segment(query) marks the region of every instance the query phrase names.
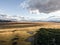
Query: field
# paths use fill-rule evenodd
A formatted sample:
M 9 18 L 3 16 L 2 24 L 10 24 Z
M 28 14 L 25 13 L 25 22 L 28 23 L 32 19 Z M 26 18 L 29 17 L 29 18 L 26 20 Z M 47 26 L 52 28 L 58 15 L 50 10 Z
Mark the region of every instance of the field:
M 36 32 L 37 31 L 41 28 L 48 28 L 59 29 L 60 27 L 60 23 L 50 22 L 8 22 L 10 23 L 5 22 L 4 23 L 0 23 L 0 45 L 31 45 L 31 40 L 29 40 Z

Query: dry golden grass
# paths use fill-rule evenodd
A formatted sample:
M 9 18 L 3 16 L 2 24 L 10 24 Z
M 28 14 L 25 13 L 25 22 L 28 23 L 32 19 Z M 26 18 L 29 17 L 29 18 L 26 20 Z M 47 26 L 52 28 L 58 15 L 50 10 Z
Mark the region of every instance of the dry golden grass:
M 60 23 L 48 22 L 38 22 L 32 23 L 34 22 L 30 23 L 32 22 L 25 23 L 27 22 L 21 23 L 23 22 L 19 23 L 13 23 L 15 22 L 11 23 L 7 23 L 9 24 L 5 23 L 4 22 L 4 26 L 2 22 L 2 24 L 0 23 L 1 24 L 0 27 L 0 45 L 12 45 L 13 40 L 11 39 L 15 39 L 13 38 L 18 37 L 17 42 L 19 43 L 16 45 L 31 45 L 31 42 L 24 41 L 27 39 L 32 36 L 36 33 L 37 30 L 38 32 L 38 29 L 43 28 L 60 28 Z M 33 32 L 33 34 L 28 33 L 30 32 Z

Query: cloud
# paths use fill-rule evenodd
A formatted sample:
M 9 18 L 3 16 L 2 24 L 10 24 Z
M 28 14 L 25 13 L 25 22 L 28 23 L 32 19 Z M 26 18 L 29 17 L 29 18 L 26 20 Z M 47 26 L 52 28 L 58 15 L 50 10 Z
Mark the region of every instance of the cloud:
M 24 2 L 20 3 L 20 7 L 25 8 L 29 7 L 30 6 L 26 3 L 30 2 L 26 0 L 27 1 L 22 1 Z
M 40 13 L 50 13 L 55 11 L 60 10 L 60 0 L 25 0 L 25 1 L 21 3 L 21 7 L 22 5 L 24 9 L 24 7 L 29 10 L 31 9 L 32 11 L 37 9 L 37 11 L 38 9 Z
M 39 10 L 35 9 L 36 10 L 29 10 L 30 13 L 35 14 L 40 14 Z
M 30 21 L 30 18 L 29 20 L 30 17 L 27 17 L 16 15 L 11 16 L 13 15 L 6 15 L 8 14 L 4 15 L 6 14 L 0 14 L 0 20 L 5 20 L 16 21 Z
M 10 15 L 0 14 L 0 20 L 4 20 L 17 21 L 51 21 L 60 22 L 60 11 L 57 11 L 50 13 L 47 15 L 48 14 L 44 15 L 42 14 L 37 16 L 37 14 L 34 18 L 34 16 L 30 17 L 29 15 L 29 17 L 19 16 L 15 15 L 17 16 L 13 15 L 15 16 Z M 43 15 L 43 16 L 42 17 L 42 15 Z

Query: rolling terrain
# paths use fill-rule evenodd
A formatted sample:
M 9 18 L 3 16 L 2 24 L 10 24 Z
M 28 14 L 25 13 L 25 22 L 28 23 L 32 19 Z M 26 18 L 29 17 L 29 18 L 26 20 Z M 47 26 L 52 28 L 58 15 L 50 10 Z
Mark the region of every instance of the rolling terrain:
M 33 36 L 36 32 L 37 31 L 41 28 L 55 28 L 53 29 L 57 28 L 55 29 L 60 29 L 60 23 L 50 22 L 3 22 L 5 23 L 0 23 L 0 45 L 31 45 L 31 42 L 33 39 L 32 35 Z M 32 37 L 32 40 L 31 39 Z

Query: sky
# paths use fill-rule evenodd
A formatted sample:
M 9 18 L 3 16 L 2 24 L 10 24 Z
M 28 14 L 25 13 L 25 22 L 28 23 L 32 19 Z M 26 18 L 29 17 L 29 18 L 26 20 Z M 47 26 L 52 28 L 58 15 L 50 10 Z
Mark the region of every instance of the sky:
M 21 16 L 31 18 L 37 20 L 45 20 L 50 19 L 48 20 L 52 19 L 58 19 L 56 18 L 60 19 L 60 0 L 37 0 L 39 1 L 35 0 L 0 0 L 0 14 L 3 14 L 13 16 Z M 53 17 L 54 17 L 55 18 L 53 18 Z M 19 19 L 19 18 L 18 17 L 18 19 Z
M 8 15 L 12 14 L 10 15 L 16 15 L 24 12 L 23 11 L 23 10 L 20 9 L 19 6 L 22 1 L 23 0 L 0 0 L 0 13 L 10 14 Z

